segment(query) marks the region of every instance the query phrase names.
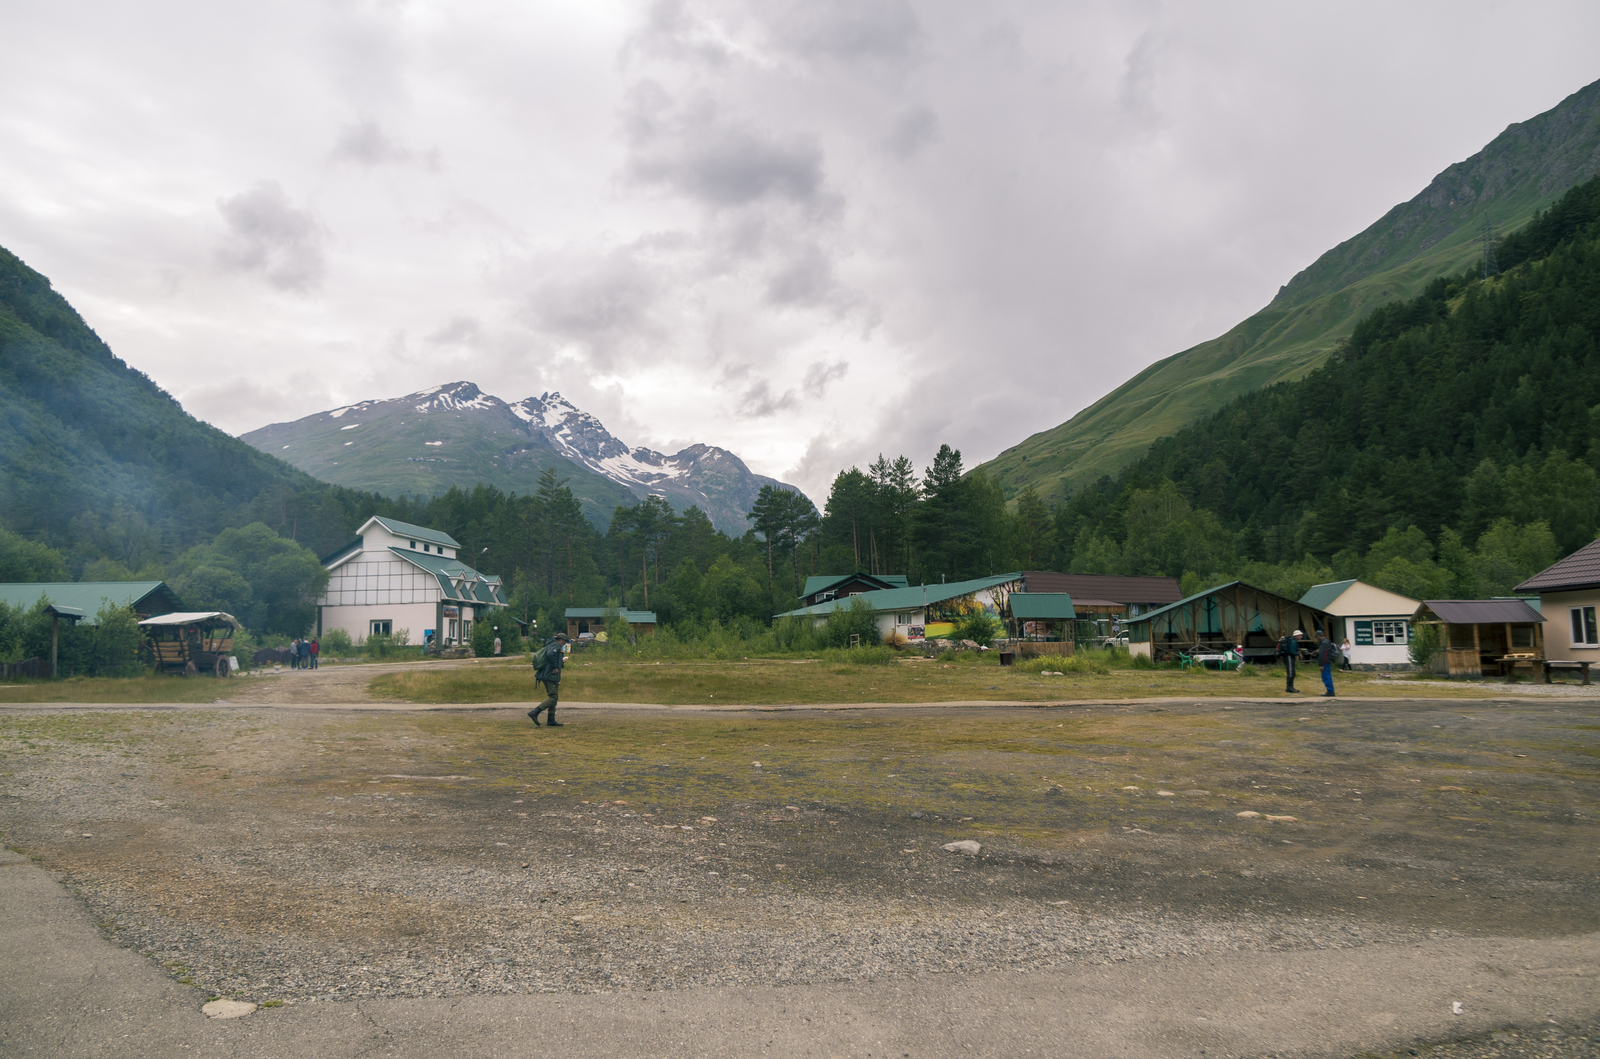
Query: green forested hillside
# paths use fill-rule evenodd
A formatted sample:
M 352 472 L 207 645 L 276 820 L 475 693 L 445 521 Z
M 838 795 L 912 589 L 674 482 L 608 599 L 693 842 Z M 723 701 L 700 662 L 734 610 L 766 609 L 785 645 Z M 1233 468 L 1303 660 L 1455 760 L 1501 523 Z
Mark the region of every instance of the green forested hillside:
M 1036 434 L 980 467 L 1013 496 L 1029 484 L 1045 501 L 1058 502 L 1104 475 L 1115 475 L 1160 439 L 1254 390 L 1303 376 L 1327 358 L 1361 318 L 1379 306 L 1413 297 L 1438 277 L 1458 274 L 1481 259 L 1481 224 L 1487 219 L 1501 234 L 1517 228 L 1570 187 L 1600 173 L 1600 84 L 1598 80 L 1532 120 L 1510 126 L 1477 154 L 1444 170 L 1419 196 L 1395 208 L 1357 236 L 1327 252 L 1283 287 L 1269 305 L 1221 336 L 1156 363 L 1060 426 Z
M 262 520 L 314 548 L 334 546 L 348 534 L 351 517 L 376 499 L 331 487 L 190 416 L 148 377 L 119 360 L 45 278 L 0 248 L 0 526 L 65 554 L 74 574 L 98 560 L 102 577 L 139 570 L 229 527 Z
M 1472 273 L 1433 280 L 1417 298 L 1376 309 L 1358 325 L 1339 353 L 1303 379 L 1257 391 L 1161 441 L 1117 480 L 1106 478 L 1081 492 L 1056 513 L 1064 563 L 1075 570 L 1204 575 L 1237 571 L 1244 563 L 1310 563 L 1338 576 L 1373 575 L 1370 553 L 1377 547 L 1387 559 L 1401 537 L 1419 583 L 1398 588 L 1506 590 L 1510 572 L 1479 584 L 1461 558 L 1490 540 L 1499 551 L 1523 546 L 1526 564 L 1550 560 L 1594 539 L 1600 520 L 1600 189 L 1599 177 L 1573 190 L 1497 248 L 1507 270 L 1483 280 Z

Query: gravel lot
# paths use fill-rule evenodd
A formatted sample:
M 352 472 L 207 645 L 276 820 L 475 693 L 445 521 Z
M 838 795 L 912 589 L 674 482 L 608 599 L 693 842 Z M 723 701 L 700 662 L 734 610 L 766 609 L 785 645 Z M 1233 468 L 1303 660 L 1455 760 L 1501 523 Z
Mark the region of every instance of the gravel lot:
M 563 731 L 534 730 L 506 711 L 477 711 L 466 718 L 510 749 L 496 758 L 440 736 L 434 715 L 234 706 L 210 710 L 0 711 L 0 838 L 58 873 L 116 939 L 208 993 L 288 1005 L 355 998 L 692 988 L 708 984 L 803 983 L 1047 968 L 1080 961 L 1152 960 L 1178 954 L 1345 947 L 1458 933 L 1539 936 L 1600 929 L 1595 703 L 1564 698 L 1554 703 L 1341 704 L 1372 733 L 1363 747 L 1329 736 L 1313 742 L 1317 764 L 1225 763 L 1232 740 L 1217 740 L 1209 790 L 1140 791 L 1146 815 L 1075 820 L 1057 832 L 997 825 L 976 857 L 943 851 L 944 842 L 974 836 L 974 825 L 948 812 L 763 798 L 756 789 L 708 806 L 705 797 L 570 796 L 546 776 L 534 782 L 545 742 L 638 723 L 627 711 L 569 710 Z M 1303 821 L 1242 833 L 1221 788 L 1305 787 L 1308 771 L 1342 803 L 1339 826 Z M 1418 1054 L 1473 1056 L 1597 1055 L 1593 1027 L 1531 1027 Z M 1430 755 L 1464 776 L 1425 818 L 1384 800 L 1386 779 L 1365 756 L 1381 753 L 1411 769 Z M 1062 764 L 1095 784 L 1114 773 L 1104 747 Z M 758 719 L 755 724 L 835 724 L 822 713 Z M 1457 744 L 1425 750 L 1449 718 Z M 1070 815 L 1100 804 L 1061 802 Z M 928 724 L 961 711 L 928 711 Z M 997 721 L 1028 711 L 991 710 Z

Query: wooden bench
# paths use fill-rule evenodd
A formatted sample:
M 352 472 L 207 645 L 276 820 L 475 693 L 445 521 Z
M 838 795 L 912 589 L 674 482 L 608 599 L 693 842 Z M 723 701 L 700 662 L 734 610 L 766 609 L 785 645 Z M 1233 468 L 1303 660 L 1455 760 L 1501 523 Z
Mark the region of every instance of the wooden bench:
M 1542 677 L 1539 667 L 1543 660 L 1533 653 L 1507 653 L 1499 661 L 1505 676 L 1505 683 L 1514 683 L 1516 667 L 1521 666 L 1528 666 L 1530 670 L 1530 679 Z
M 1542 683 L 1549 684 L 1551 671 L 1555 669 L 1568 670 L 1581 670 L 1583 686 L 1590 686 L 1589 668 L 1592 663 L 1588 661 L 1558 660 L 1543 660 L 1542 665 Z

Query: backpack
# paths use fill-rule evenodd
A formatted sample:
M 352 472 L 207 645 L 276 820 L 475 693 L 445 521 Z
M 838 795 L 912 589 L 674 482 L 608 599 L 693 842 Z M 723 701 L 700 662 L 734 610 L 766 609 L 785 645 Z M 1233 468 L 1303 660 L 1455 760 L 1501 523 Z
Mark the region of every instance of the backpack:
M 1278 640 L 1277 653 L 1280 657 L 1292 656 L 1298 653 L 1292 636 L 1285 635 Z
M 531 661 L 535 670 L 543 670 L 547 665 L 550 660 L 550 651 L 555 641 L 550 641 L 538 649 L 534 654 Z

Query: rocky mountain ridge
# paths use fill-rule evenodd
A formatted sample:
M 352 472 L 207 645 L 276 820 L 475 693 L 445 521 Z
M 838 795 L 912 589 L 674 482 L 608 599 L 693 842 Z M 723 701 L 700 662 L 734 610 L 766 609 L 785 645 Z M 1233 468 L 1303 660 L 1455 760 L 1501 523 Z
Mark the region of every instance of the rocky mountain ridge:
M 508 403 L 468 381 L 457 381 L 394 398 L 364 401 L 245 433 L 241 439 L 324 480 L 383 493 L 433 494 L 457 485 L 467 489 L 481 481 L 518 494 L 532 492 L 543 469 L 554 466 L 583 503 L 591 520 L 603 526 L 617 504 L 631 504 L 650 495 L 659 495 L 680 511 L 698 505 L 725 534 L 741 535 L 749 528 L 745 516 L 764 484 L 795 488 L 751 471 L 734 452 L 699 443 L 670 454 L 629 446 L 608 431 L 597 417 L 576 407 L 556 391 Z

